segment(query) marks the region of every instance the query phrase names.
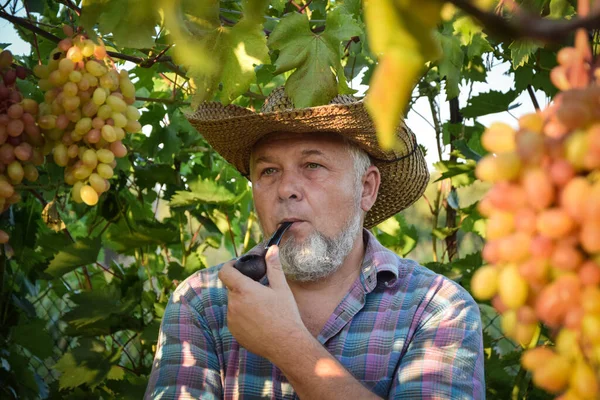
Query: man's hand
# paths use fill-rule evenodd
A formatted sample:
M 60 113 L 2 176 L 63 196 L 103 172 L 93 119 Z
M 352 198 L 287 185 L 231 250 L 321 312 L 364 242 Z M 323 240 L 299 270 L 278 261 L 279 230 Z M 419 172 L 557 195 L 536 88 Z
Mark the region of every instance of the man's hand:
M 311 336 L 303 323 L 295 299 L 288 285 L 280 263 L 278 246 L 273 245 L 269 249 L 266 256 L 267 274 L 269 282 L 269 288 L 245 276 L 233 267 L 234 261 L 224 264 L 219 274 L 219 278 L 228 289 L 228 300 L 227 323 L 229 330 L 238 342 L 249 351 L 268 359 L 272 362 L 285 353 L 287 348 L 301 337 Z

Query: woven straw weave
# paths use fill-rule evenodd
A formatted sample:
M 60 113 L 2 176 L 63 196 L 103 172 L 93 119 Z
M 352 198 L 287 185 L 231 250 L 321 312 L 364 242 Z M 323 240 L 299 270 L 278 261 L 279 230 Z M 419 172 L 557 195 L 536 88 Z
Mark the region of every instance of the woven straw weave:
M 295 109 L 291 100 L 280 86 L 269 95 L 259 113 L 234 105 L 225 106 L 215 102 L 208 102 L 201 104 L 195 113 L 188 116 L 189 121 L 204 137 L 212 147 L 245 176 L 249 177 L 249 166 L 250 156 L 253 145 L 267 134 L 275 132 L 295 132 L 299 133 L 320 132 L 328 132 L 342 135 L 367 152 L 381 173 L 381 185 L 376 203 L 366 216 L 364 224 L 366 228 L 372 227 L 409 206 L 423 194 L 429 179 L 429 175 L 423 154 L 418 147 L 415 136 L 403 122 L 398 126 L 397 137 L 406 151 L 383 151 L 378 145 L 375 129 L 362 100 L 348 95 L 338 95 L 328 105 L 299 109 Z

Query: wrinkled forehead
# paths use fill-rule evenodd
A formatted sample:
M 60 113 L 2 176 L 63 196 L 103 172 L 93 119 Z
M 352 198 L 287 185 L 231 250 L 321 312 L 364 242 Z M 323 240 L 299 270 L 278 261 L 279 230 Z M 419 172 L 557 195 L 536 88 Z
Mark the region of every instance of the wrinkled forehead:
M 347 141 L 341 136 L 334 133 L 321 132 L 313 133 L 273 132 L 262 138 L 252 147 L 251 156 L 251 164 L 256 155 L 270 151 L 276 151 L 277 148 L 294 144 L 302 144 L 320 149 L 333 151 L 346 148 L 348 145 Z

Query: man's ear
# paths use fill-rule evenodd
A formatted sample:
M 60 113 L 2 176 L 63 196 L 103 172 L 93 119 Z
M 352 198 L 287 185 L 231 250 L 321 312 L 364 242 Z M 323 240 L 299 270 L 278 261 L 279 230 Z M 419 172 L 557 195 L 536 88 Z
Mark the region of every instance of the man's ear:
M 376 201 L 381 181 L 381 178 L 379 170 L 376 166 L 372 165 L 367 170 L 363 177 L 362 184 L 361 205 L 361 209 L 366 212 L 370 210 Z

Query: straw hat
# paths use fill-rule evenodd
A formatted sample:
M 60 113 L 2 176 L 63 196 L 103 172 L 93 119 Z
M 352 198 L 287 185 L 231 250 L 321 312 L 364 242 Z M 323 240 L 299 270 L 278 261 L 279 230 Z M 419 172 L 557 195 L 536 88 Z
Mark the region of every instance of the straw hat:
M 251 150 L 254 144 L 267 134 L 275 132 L 296 132 L 300 133 L 321 132 L 335 133 L 343 136 L 368 153 L 381 174 L 381 184 L 376 202 L 365 218 L 364 227 L 370 228 L 408 207 L 422 195 L 429 181 L 429 174 L 423 154 L 417 145 L 415 136 L 402 121 L 397 130 L 397 137 L 407 150 L 400 153 L 396 151 L 385 152 L 379 147 L 375 129 L 362 100 L 349 95 L 338 95 L 327 105 L 300 109 L 296 109 L 282 87 L 277 87 L 267 98 L 264 105 L 259 113 L 236 105 L 225 105 L 215 102 L 207 102 L 200 105 L 196 112 L 188 116 L 189 121 L 204 137 L 211 146 L 243 175 L 249 177 L 249 165 Z

